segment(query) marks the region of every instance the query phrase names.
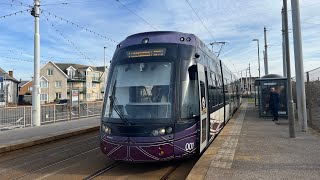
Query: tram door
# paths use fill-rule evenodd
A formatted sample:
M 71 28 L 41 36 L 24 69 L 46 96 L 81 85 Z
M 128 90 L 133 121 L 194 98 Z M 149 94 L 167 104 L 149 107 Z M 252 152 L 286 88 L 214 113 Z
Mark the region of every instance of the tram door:
M 206 78 L 205 73 L 204 66 L 200 64 L 197 65 L 199 84 L 199 88 L 200 112 L 200 154 L 206 146 L 208 142 L 208 107 L 207 86 L 206 82 Z

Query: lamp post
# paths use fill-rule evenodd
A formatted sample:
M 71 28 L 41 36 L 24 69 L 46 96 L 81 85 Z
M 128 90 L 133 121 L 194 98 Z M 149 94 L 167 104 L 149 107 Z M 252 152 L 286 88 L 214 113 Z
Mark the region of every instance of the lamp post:
M 259 47 L 259 39 L 254 39 L 251 41 L 257 41 L 258 53 L 258 67 L 259 65 L 258 69 L 259 75 L 259 79 L 261 77 L 260 74 L 260 60 Z

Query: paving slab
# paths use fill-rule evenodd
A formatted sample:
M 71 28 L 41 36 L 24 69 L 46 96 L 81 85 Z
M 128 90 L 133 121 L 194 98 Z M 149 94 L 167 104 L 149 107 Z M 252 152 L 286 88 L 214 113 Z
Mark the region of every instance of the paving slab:
M 284 119 L 274 122 L 269 119 L 264 119 L 258 118 L 258 112 L 253 103 L 244 103 L 236 114 L 229 122 L 219 135 L 202 156 L 193 168 L 186 179 L 320 179 L 320 134 L 311 130 L 307 132 L 296 131 L 296 138 L 289 138 L 288 120 Z
M 100 125 L 100 117 L 94 117 L 79 119 L 51 124 L 42 125 L 37 127 L 33 127 L 21 128 L 5 131 L 0 131 L 0 153 L 6 152 L 23 148 L 44 143 L 72 136 L 92 131 L 98 130 Z

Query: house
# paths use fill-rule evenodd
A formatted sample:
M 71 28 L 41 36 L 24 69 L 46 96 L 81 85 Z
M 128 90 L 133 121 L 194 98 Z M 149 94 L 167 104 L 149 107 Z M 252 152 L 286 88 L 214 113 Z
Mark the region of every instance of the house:
M 70 99 L 70 93 L 72 89 L 79 89 L 79 97 L 80 101 L 94 101 L 102 99 L 103 94 L 102 90 L 104 86 L 104 71 L 102 71 L 102 68 L 91 66 L 77 64 L 65 63 L 56 63 L 49 61 L 40 69 L 40 82 L 41 92 L 40 99 L 42 103 L 49 103 L 53 102 L 58 99 Z
M 15 106 L 18 102 L 18 85 L 20 82 L 13 77 L 13 71 L 9 71 L 9 73 L 0 68 L 0 106 L 5 106 L 9 104 L 15 104 Z
M 18 86 L 19 94 L 18 92 L 19 96 L 19 100 L 18 101 L 19 105 L 28 105 L 32 104 L 32 80 L 28 81 L 21 81 L 20 79 L 20 82 Z
M 28 81 L 22 81 L 20 82 L 18 88 L 19 86 L 19 95 L 27 95 L 25 94 L 30 95 L 32 94 L 32 80 Z

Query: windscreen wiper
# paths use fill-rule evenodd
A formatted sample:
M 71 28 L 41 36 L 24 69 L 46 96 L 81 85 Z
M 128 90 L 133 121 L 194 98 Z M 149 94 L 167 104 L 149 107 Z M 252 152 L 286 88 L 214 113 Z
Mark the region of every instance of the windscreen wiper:
M 125 116 L 124 113 L 123 115 L 119 107 L 117 100 L 115 96 L 109 96 L 111 103 L 111 112 L 113 107 L 113 109 L 118 115 L 123 122 L 125 124 L 131 126 L 131 125 L 128 120 Z M 110 116 L 112 114 L 109 114 L 109 118 Z

